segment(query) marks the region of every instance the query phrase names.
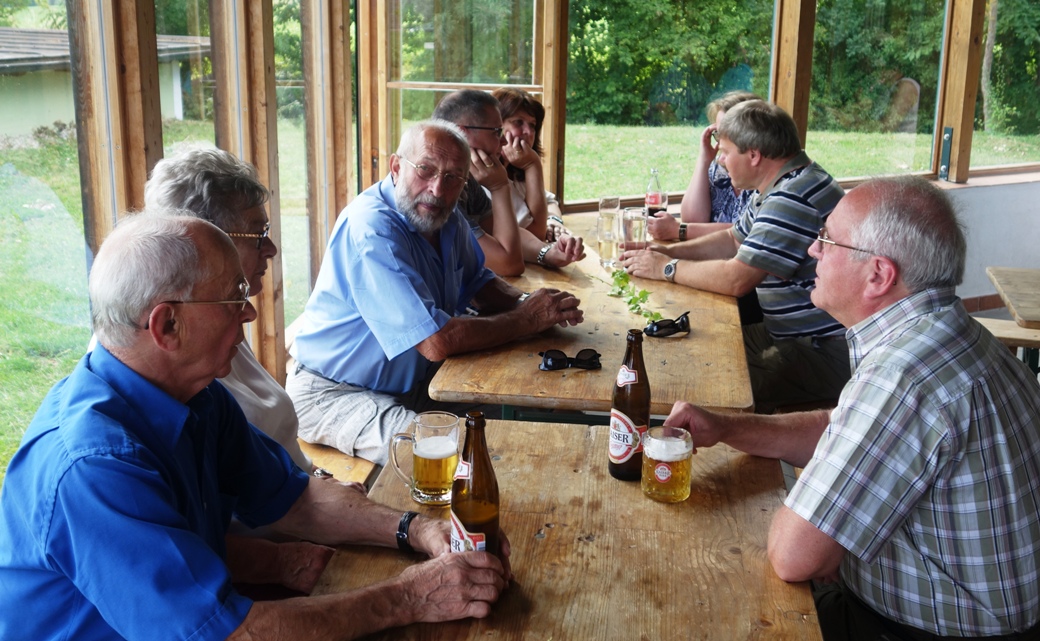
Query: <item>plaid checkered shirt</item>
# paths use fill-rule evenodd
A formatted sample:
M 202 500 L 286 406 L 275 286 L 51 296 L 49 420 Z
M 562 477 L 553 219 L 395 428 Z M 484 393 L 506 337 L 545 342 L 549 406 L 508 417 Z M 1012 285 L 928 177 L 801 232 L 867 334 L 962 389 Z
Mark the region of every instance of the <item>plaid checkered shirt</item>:
M 950 288 L 919 292 L 859 323 L 847 332 L 854 375 L 844 390 L 812 458 L 785 504 L 847 549 L 840 575 L 849 589 L 872 608 L 891 619 L 942 636 L 987 636 L 1023 631 L 1036 624 L 1040 615 L 1040 391 L 1036 377 L 985 329 L 971 318 Z

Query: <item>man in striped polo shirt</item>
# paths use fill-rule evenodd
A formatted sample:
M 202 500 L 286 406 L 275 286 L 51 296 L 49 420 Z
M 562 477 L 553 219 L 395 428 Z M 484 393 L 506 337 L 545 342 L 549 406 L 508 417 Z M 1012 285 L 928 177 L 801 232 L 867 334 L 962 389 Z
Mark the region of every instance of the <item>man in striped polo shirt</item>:
M 737 105 L 727 112 L 718 128 L 718 161 L 727 169 L 734 187 L 758 192 L 732 227 L 703 237 L 667 246 L 650 245 L 650 251 L 632 250 L 623 253 L 622 262 L 629 273 L 640 277 L 666 280 L 712 292 L 741 296 L 755 289 L 764 314 L 764 322 L 744 327 L 745 348 L 757 412 L 768 413 L 778 406 L 835 399 L 850 376 L 847 346 L 842 325 L 812 303 L 810 297 L 816 275 L 816 261 L 808 252 L 825 220 L 845 193 L 835 180 L 803 152 L 794 120 L 780 108 L 757 99 Z

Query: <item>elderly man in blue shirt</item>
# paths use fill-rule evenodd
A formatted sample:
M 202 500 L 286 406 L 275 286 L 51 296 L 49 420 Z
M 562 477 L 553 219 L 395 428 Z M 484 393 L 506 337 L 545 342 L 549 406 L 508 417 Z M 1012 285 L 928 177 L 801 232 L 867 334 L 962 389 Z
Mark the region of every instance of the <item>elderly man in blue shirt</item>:
M 230 393 L 214 378 L 226 376 L 243 335 L 242 324 L 256 318 L 237 251 L 227 234 L 201 219 L 146 212 L 129 217 L 109 236 L 97 256 L 90 274 L 91 309 L 99 344 L 45 399 L 10 464 L 0 498 L 0 639 L 291 639 L 304 627 L 320 638 L 354 638 L 385 628 L 419 621 L 485 616 L 510 577 L 508 565 L 488 553 L 450 554 L 447 524 L 395 511 L 370 501 L 359 487 L 306 475 L 277 443 L 249 425 Z M 269 525 L 281 533 L 329 545 L 348 543 L 394 546 L 402 529 L 410 548 L 435 558 L 411 567 L 394 579 L 341 595 L 256 603 L 236 592 L 225 560 L 224 537 L 232 514 L 249 526 Z
M 361 194 L 339 215 L 291 351 L 298 365 L 291 367 L 286 386 L 300 417 L 300 436 L 382 464 L 387 460 L 387 446 L 394 433 L 406 431 L 418 410 L 441 409 L 426 396 L 435 364 L 452 355 L 492 347 L 560 325 L 576 325 L 584 319 L 577 298 L 563 290 L 541 289 L 525 297 L 484 266 L 484 258 L 458 205 L 470 168 L 470 149 L 464 133 L 454 124 L 435 120 L 417 124 L 405 133 L 396 154 L 391 155 L 389 176 Z M 470 306 L 480 311 L 478 317 L 465 313 Z

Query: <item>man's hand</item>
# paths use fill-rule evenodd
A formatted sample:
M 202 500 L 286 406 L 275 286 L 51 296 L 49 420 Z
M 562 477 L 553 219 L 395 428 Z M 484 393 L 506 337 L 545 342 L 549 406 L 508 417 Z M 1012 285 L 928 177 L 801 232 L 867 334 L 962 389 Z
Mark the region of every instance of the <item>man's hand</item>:
M 444 554 L 450 553 L 450 522 L 443 519 L 433 519 L 420 515 L 413 520 L 409 529 L 409 540 L 415 550 L 426 554 L 432 558 Z
M 581 238 L 568 235 L 563 235 L 557 240 L 553 246 L 547 253 L 545 259 L 551 266 L 558 267 L 562 267 L 585 258 L 585 254 L 583 242 Z
M 663 247 L 655 245 L 651 245 L 644 249 L 626 250 L 621 254 L 620 261 L 626 272 L 636 277 L 658 280 L 664 280 L 664 267 L 670 260 Z
M 399 583 L 403 589 L 399 602 L 401 607 L 411 612 L 413 621 L 432 622 L 448 621 L 471 617 L 482 618 L 488 615 L 493 604 L 508 584 L 508 573 L 497 557 L 485 552 L 467 552 L 441 555 L 429 561 L 406 568 L 398 578 Z
M 518 307 L 527 317 L 530 323 L 531 334 L 537 334 L 555 325 L 564 327 L 577 325 L 583 321 L 583 313 L 579 308 L 580 300 L 568 292 L 554 289 L 543 288 L 535 291 L 522 303 Z
M 677 401 L 665 421 L 664 425 L 683 428 L 690 432 L 695 449 L 699 447 L 712 447 L 722 440 L 719 422 L 714 414 L 683 401 Z
M 479 149 L 471 149 L 471 159 L 470 174 L 484 187 L 493 192 L 508 185 L 508 177 L 505 167 L 500 160 L 498 154 L 491 155 Z
M 302 541 L 277 543 L 277 565 L 281 574 L 279 583 L 286 587 L 306 594 L 310 594 L 335 551 L 334 548 Z
M 540 162 L 540 158 L 536 152 L 520 137 L 515 136 L 508 130 L 504 132 L 505 142 L 502 147 L 502 155 L 508 163 L 519 169 L 524 170 L 536 163 Z
M 678 238 L 679 228 L 679 221 L 666 212 L 659 212 L 653 216 L 647 218 L 647 222 L 648 230 L 655 240 L 673 240 Z

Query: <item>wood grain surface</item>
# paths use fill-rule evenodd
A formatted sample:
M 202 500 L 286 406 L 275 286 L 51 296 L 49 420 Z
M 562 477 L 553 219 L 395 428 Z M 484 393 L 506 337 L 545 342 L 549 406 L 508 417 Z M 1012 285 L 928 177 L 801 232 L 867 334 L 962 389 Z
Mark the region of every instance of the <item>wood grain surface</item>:
M 779 462 L 745 455 L 722 445 L 694 454 L 691 498 L 680 504 L 658 504 L 644 497 L 638 483 L 617 482 L 606 473 L 608 428 L 576 425 L 490 421 L 487 434 L 501 493 L 501 522 L 512 543 L 511 562 L 515 578 L 487 619 L 409 626 L 374 635 L 370 639 L 618 640 L 735 639 L 813 640 L 822 638 L 807 584 L 787 584 L 776 577 L 765 556 L 768 524 L 785 495 Z M 335 553 L 314 594 L 342 592 L 394 576 L 422 558 L 388 549 L 344 546 Z M 396 508 L 447 518 L 447 508 L 420 507 L 410 501 L 405 485 L 390 471 L 384 470 L 372 488 L 371 497 Z
M 1016 322 L 1023 327 L 1033 329 L 1040 329 L 1040 269 L 992 267 L 987 267 L 986 272 Z
M 609 296 L 611 277 L 590 247 L 584 260 L 557 271 L 529 264 L 523 276 L 505 279 L 526 292 L 546 286 L 574 293 L 580 299 L 585 319 L 581 325 L 565 328 L 555 327 L 540 335 L 495 348 L 447 358 L 430 384 L 430 397 L 441 401 L 504 404 L 521 407 L 609 411 L 615 380 L 625 352 L 627 329 L 644 327 L 646 320 L 630 311 L 623 299 Z M 692 332 L 665 338 L 643 338 L 644 359 L 651 385 L 651 414 L 667 415 L 675 401 L 684 400 L 713 409 L 745 411 L 752 408 L 753 402 L 738 311 L 734 297 L 709 293 L 670 283 L 632 278 L 634 284 L 651 292 L 646 307 L 672 319 L 689 310 Z M 569 369 L 544 373 L 538 369 L 541 359 L 539 352 L 557 348 L 572 357 L 583 348 L 593 348 L 601 354 L 602 370 Z

